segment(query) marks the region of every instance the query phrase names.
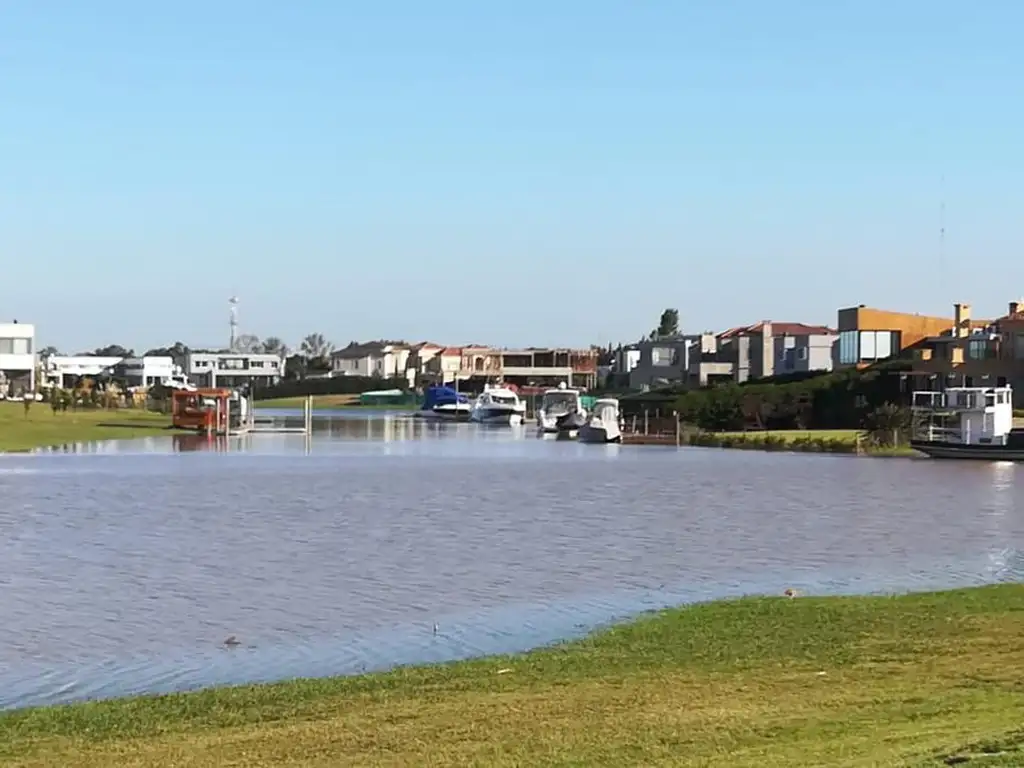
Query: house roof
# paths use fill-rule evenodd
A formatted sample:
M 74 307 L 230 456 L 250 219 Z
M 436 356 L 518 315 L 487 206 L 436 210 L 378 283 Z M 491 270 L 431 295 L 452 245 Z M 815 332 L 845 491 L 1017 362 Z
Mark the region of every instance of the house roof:
M 399 349 L 409 349 L 408 345 L 404 342 L 398 341 L 379 340 L 362 343 L 353 343 L 332 353 L 331 357 L 335 359 L 356 359 L 374 355 L 383 354 L 385 351 Z
M 835 335 L 836 331 L 826 326 L 818 325 L 811 325 L 795 322 L 762 321 L 752 325 L 736 327 L 719 334 L 718 338 L 725 339 L 751 335 L 759 335 L 763 334 L 765 324 L 770 324 L 772 335 L 786 336 L 811 335 Z

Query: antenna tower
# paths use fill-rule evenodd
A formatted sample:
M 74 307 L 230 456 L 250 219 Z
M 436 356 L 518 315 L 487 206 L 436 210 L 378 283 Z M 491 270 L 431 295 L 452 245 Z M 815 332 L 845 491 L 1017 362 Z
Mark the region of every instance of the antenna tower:
M 230 337 L 229 348 L 232 352 L 236 349 L 237 341 L 238 317 L 238 305 L 239 301 L 236 296 L 232 296 L 229 300 L 230 310 Z

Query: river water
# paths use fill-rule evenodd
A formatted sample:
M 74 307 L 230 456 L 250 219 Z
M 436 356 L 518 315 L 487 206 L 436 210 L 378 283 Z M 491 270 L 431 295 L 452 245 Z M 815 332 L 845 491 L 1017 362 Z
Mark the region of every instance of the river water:
M 536 647 L 646 610 L 684 602 L 751 593 L 779 594 L 788 586 L 815 593 L 896 591 L 1019 580 L 1024 576 L 1024 468 L 1015 465 L 686 448 L 595 446 L 537 438 L 532 431 L 426 424 L 404 416 L 340 415 L 317 419 L 315 435 L 260 435 L 212 443 L 191 436 L 105 443 L 21 456 L 0 456 L 0 708 L 301 676 L 340 674 Z M 233 634 L 242 645 L 227 649 L 223 640 Z

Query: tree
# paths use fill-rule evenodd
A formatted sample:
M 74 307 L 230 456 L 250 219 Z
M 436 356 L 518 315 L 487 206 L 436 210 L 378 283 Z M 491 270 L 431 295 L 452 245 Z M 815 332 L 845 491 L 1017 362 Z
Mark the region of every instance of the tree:
M 236 339 L 235 351 L 246 353 L 259 353 L 262 349 L 262 345 L 258 336 L 251 334 L 243 334 Z
M 667 308 L 661 314 L 658 327 L 651 333 L 651 339 L 657 339 L 675 336 L 679 333 L 679 313 L 677 309 L 673 308 Z
M 38 354 L 40 358 L 43 358 L 55 356 L 60 356 L 61 353 L 59 351 L 55 346 L 49 345 L 40 350 Z
M 95 349 L 93 352 L 84 353 L 85 356 L 114 357 L 134 357 L 134 350 L 115 344 Z
M 867 413 L 863 422 L 863 426 L 872 442 L 883 447 L 896 447 L 907 440 L 912 429 L 914 420 L 912 413 L 909 409 L 887 401 Z
M 310 362 L 317 361 L 326 362 L 333 351 L 334 347 L 321 333 L 313 333 L 305 337 L 301 343 L 300 350 L 304 357 Z
M 261 352 L 268 354 L 277 354 L 282 357 L 286 357 L 288 353 L 288 348 L 279 337 L 273 336 L 264 339 L 261 348 Z
M 174 363 L 179 365 L 183 365 L 185 359 L 191 352 L 190 348 L 181 341 L 176 341 L 172 346 L 168 347 L 150 349 L 145 352 L 145 356 L 171 357 Z

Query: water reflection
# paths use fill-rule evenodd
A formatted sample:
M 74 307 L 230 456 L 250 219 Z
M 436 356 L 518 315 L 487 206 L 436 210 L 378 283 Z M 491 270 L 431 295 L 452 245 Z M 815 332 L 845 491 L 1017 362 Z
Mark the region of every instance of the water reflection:
M 435 424 L 400 415 L 362 418 L 317 414 L 313 435 L 271 434 L 212 440 L 194 434 L 77 448 L 86 455 L 0 456 L 0 707 L 301 675 L 341 674 L 405 663 L 518 650 L 582 633 L 595 625 L 645 609 L 699 599 L 796 588 L 811 592 L 850 592 L 931 588 L 1021 579 L 1024 574 L 1024 527 L 1018 465 L 863 459 L 841 456 L 605 446 L 536 439 L 532 430 L 481 429 L 469 424 Z M 237 635 L 247 646 L 228 653 L 220 646 L 227 635 Z

